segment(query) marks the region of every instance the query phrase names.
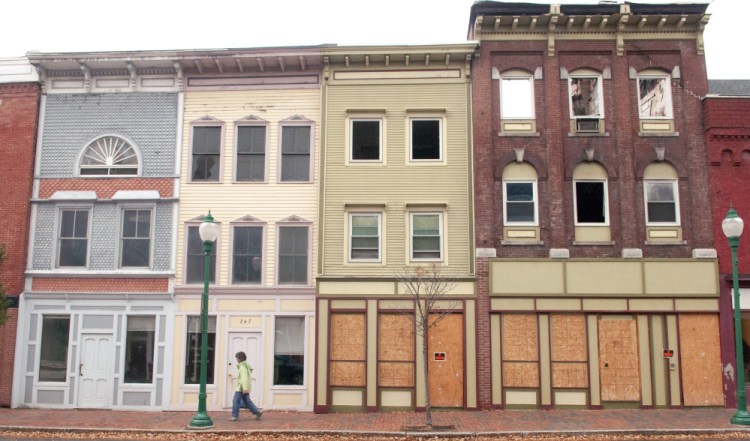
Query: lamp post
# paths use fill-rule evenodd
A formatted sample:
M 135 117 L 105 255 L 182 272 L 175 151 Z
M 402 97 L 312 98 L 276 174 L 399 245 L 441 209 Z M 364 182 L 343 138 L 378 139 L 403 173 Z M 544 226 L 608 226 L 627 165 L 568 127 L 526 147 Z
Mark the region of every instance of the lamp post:
M 732 255 L 733 287 L 734 311 L 735 343 L 737 374 L 737 410 L 730 420 L 732 424 L 745 425 L 750 425 L 750 415 L 747 410 L 745 385 L 744 370 L 744 365 L 740 311 L 739 292 L 737 251 L 739 244 L 739 240 L 744 227 L 744 223 L 731 206 L 729 211 L 722 223 L 722 229 L 728 240 Z
M 198 407 L 198 411 L 189 423 L 189 428 L 204 429 L 213 427 L 213 422 L 206 412 L 207 355 L 208 325 L 208 295 L 210 272 L 210 256 L 213 248 L 213 244 L 218 235 L 218 226 L 209 212 L 204 218 L 204 222 L 199 227 L 199 234 L 203 243 L 204 257 L 204 285 L 201 303 L 201 338 L 200 373 L 200 383 Z

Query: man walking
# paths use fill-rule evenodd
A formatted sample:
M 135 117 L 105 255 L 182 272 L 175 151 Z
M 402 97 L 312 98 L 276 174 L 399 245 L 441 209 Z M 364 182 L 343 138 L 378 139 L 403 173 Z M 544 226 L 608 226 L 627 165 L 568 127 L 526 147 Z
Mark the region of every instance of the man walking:
M 240 350 L 235 356 L 237 362 L 238 374 L 238 381 L 237 388 L 234 395 L 233 400 L 231 421 L 237 421 L 239 418 L 239 412 L 241 407 L 248 408 L 254 414 L 256 419 L 260 419 L 262 415 L 263 411 L 259 411 L 250 398 L 252 368 L 246 361 L 247 358 L 245 353 Z

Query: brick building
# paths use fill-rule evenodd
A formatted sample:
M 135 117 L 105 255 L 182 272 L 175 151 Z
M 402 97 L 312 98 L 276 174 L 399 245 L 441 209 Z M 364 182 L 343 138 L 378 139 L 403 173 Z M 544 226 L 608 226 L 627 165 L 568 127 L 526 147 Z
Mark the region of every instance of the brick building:
M 4 167 L 2 178 L 5 183 L 14 183 L 4 187 L 3 196 L 0 200 L 0 246 L 5 250 L 5 260 L 0 267 L 0 281 L 12 302 L 8 313 L 8 320 L 0 329 L 0 343 L 5 349 L 0 355 L 0 370 L 6 374 L 0 377 L 0 406 L 9 406 L 11 402 L 11 390 L 16 336 L 18 296 L 23 292 L 28 240 L 30 205 L 38 113 L 39 93 L 38 76 L 35 70 L 25 58 L 0 59 L 0 150 L 4 158 L 13 158 L 12 167 Z
M 721 228 L 722 221 L 731 205 L 743 219 L 750 219 L 750 194 L 745 187 L 750 176 L 750 95 L 750 80 L 710 80 L 709 93 L 703 101 L 705 133 L 710 177 L 714 239 L 719 259 L 721 306 L 722 361 L 728 372 L 735 372 L 735 351 L 732 286 L 731 250 Z M 740 287 L 740 305 L 742 312 L 742 334 L 745 342 L 750 342 L 750 323 L 748 319 L 750 308 L 750 248 L 742 237 L 738 251 L 738 268 Z M 736 378 L 733 374 L 724 376 L 728 407 L 736 405 Z M 746 351 L 746 358 L 750 351 Z
M 480 407 L 659 407 L 724 405 L 719 338 L 719 297 L 711 221 L 704 213 L 709 191 L 700 97 L 708 92 L 702 34 L 707 21 L 706 4 L 656 5 L 637 4 L 561 5 L 479 2 L 472 5 L 469 36 L 481 43 L 473 65 L 473 106 L 477 273 L 478 394 Z

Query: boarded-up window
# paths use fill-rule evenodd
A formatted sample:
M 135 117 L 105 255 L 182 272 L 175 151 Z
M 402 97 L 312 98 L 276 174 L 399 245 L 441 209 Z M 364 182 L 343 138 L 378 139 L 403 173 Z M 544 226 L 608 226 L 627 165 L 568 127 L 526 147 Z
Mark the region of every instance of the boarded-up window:
M 415 349 L 414 326 L 410 317 L 402 314 L 381 314 L 379 318 L 378 329 L 378 385 L 382 387 L 414 387 L 414 371 Z
M 567 315 L 561 314 L 554 314 L 550 316 L 551 326 L 552 385 L 555 388 L 588 388 L 587 348 L 585 316 L 578 314 Z
M 679 319 L 680 351 L 680 361 L 683 379 L 684 406 L 724 406 L 722 379 L 721 350 L 720 345 L 718 316 L 706 314 L 680 314 Z
M 535 314 L 502 314 L 502 361 L 503 387 L 534 388 L 539 387 L 538 338 L 537 318 Z
M 366 342 L 365 313 L 333 313 L 331 317 L 331 347 L 330 370 L 330 386 L 336 386 L 365 387 L 366 349 Z

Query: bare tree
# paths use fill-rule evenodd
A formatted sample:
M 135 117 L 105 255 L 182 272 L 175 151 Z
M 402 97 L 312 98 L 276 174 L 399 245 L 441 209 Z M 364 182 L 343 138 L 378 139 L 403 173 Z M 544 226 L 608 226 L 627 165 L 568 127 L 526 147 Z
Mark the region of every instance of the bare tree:
M 428 356 L 429 330 L 437 326 L 447 315 L 456 309 L 457 304 L 455 300 L 446 302 L 443 298 L 455 288 L 455 279 L 441 275 L 441 266 L 434 262 L 424 266 L 406 267 L 396 274 L 398 280 L 404 291 L 414 299 L 414 311 L 408 314 L 415 326 L 416 336 L 422 340 L 423 372 L 425 395 L 426 427 L 433 428 L 431 408 L 429 381 Z

